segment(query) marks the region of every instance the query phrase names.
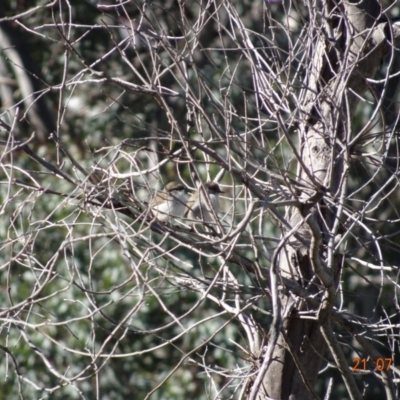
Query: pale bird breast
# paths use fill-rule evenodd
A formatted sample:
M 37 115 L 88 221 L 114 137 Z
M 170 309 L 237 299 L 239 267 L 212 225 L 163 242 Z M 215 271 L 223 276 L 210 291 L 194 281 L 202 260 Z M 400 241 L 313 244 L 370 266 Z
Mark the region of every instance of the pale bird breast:
M 174 197 L 181 203 L 183 203 L 183 205 L 186 205 L 187 199 L 185 193 L 181 192 L 180 192 L 176 194 L 174 194 Z
M 219 194 L 209 193 L 209 200 L 208 202 L 204 195 L 203 203 L 205 207 L 209 208 L 208 204 L 211 203 L 212 208 L 214 209 L 216 214 L 219 212 Z
M 185 194 L 186 193 L 181 192 L 176 195 L 175 198 L 173 210 L 171 213 L 171 214 L 181 217 L 185 213 L 186 209 L 187 198 Z

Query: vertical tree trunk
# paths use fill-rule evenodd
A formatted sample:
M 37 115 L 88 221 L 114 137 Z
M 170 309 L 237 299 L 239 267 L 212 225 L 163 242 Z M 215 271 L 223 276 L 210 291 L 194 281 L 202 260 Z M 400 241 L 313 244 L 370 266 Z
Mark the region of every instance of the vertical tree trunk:
M 336 239 L 341 235 L 340 222 L 343 202 L 345 198 L 352 128 L 351 123 L 359 98 L 368 88 L 366 78 L 372 78 L 384 57 L 383 30 L 376 22 L 380 14 L 379 4 L 374 1 L 365 1 L 352 4 L 343 2 L 337 8 L 333 2 L 328 2 L 310 17 L 310 43 L 315 43 L 309 54 L 312 64 L 304 82 L 305 89 L 302 100 L 302 112 L 299 127 L 300 140 L 298 184 L 299 206 L 290 210 L 291 234 L 283 236 L 284 244 L 279 255 L 279 267 L 275 266 L 278 284 L 279 275 L 296 281 L 311 294 L 308 299 L 298 298 L 290 293 L 281 292 L 277 298 L 280 302 L 279 313 L 271 329 L 269 342 L 271 359 L 264 362 L 260 372 L 264 377 L 261 385 L 252 387 L 249 399 L 310 399 L 314 397 L 313 390 L 324 351 L 328 345 L 331 355 L 343 375 L 351 398 L 361 398 L 352 376 L 347 373 L 349 361 L 344 358 L 332 332 L 331 315 L 340 274 L 341 260 L 334 248 Z

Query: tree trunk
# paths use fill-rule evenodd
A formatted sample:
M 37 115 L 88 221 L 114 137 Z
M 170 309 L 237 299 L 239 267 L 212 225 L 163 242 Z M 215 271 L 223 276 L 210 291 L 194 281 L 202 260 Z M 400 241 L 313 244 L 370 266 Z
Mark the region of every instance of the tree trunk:
M 274 323 L 270 332 L 270 359 L 264 359 L 260 372 L 264 377 L 260 386 L 254 380 L 249 399 L 310 399 L 316 397 L 313 390 L 324 351 L 328 345 L 330 352 L 329 358 L 333 358 L 344 379 L 351 398 L 362 398 L 352 376 L 348 371 L 350 362 L 344 358 L 332 332 L 331 323 L 342 261 L 334 246 L 341 234 L 342 205 L 346 192 L 347 171 L 349 164 L 352 126 L 351 122 L 360 97 L 368 88 L 367 78 L 373 78 L 387 51 L 384 39 L 384 24 L 377 23 L 381 11 L 378 2 L 364 1 L 353 4 L 343 3 L 334 10 L 332 2 L 318 14 L 330 16 L 325 19 L 310 15 L 310 36 L 315 44 L 310 53 L 311 66 L 309 75 L 305 76 L 301 118 L 298 129 L 300 138 L 298 183 L 299 205 L 290 210 L 291 234 L 283 234 L 279 267 L 274 266 L 279 284 L 279 275 L 296 281 L 310 293 L 310 301 L 296 297 L 290 293 L 281 292 L 276 298 L 280 302 L 279 315 L 274 315 Z

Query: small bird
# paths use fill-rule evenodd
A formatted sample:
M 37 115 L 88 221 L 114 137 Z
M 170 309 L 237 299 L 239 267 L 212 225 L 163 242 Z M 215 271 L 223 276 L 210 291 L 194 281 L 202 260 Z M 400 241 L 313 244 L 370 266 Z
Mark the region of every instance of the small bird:
M 182 217 L 187 208 L 186 207 L 187 198 L 184 191 L 185 187 L 181 183 L 173 181 L 166 184 L 163 190 L 158 192 L 151 202 L 150 205 L 152 211 L 157 220 L 164 222 L 171 222 L 172 219 Z
M 219 209 L 219 194 L 224 193 L 216 182 L 208 182 L 201 186 L 192 194 L 187 203 L 187 209 L 185 214 L 189 219 L 196 220 L 200 220 L 209 223 L 214 221 L 213 215 L 218 215 Z M 210 211 L 214 209 L 214 213 Z

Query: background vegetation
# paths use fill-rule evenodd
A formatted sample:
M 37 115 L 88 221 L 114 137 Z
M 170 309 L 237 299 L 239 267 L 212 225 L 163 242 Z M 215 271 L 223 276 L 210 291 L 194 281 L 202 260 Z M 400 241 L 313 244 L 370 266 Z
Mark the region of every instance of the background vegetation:
M 299 319 L 317 321 L 325 292 L 318 273 L 312 277 L 279 272 L 278 259 L 290 253 L 287 246 L 312 248 L 304 231 L 310 208 L 325 221 L 325 210 L 336 214 L 334 225 L 319 221 L 323 235 L 319 253 L 324 262 L 333 254 L 336 269 L 331 269 L 336 296 L 331 315 L 336 340 L 348 367 L 345 372 L 331 348 L 315 357 L 319 372 L 309 398 L 360 398 L 347 385 L 353 378 L 360 396 L 365 399 L 398 398 L 399 316 L 398 289 L 399 228 L 398 87 L 399 56 L 395 43 L 397 25 L 386 22 L 400 13 L 399 6 L 383 0 L 369 25 L 386 34 L 377 72 L 364 79 L 369 88 L 361 94 L 345 79 L 341 106 L 330 126 L 316 109 L 334 93 L 325 88 L 339 76 L 337 65 L 329 64 L 332 49 L 347 61 L 347 41 L 356 41 L 358 34 L 341 33 L 350 20 L 343 2 L 179 1 L 35 1 L 1 1 L 0 6 L 0 128 L 1 132 L 0 187 L 0 351 L 0 391 L 5 398 L 42 399 L 227 399 L 251 398 L 252 388 L 267 355 L 274 322 L 278 318 L 274 304 L 285 296 L 296 300 Z M 181 180 L 191 192 L 201 181 L 218 180 L 223 190 L 219 223 L 207 232 L 182 220 L 174 224 L 156 223 L 147 205 L 154 192 L 170 180 Z M 345 166 L 337 177 L 345 187 L 338 196 L 313 167 L 315 182 L 305 177 L 304 131 L 322 121 L 336 155 L 329 160 L 333 171 L 341 159 Z M 313 75 L 318 65 L 318 45 L 321 41 L 326 48 L 318 77 Z M 375 363 L 379 358 L 390 360 L 391 367 L 384 376 Z M 290 218 L 294 208 L 303 211 L 303 225 Z M 301 206 L 312 191 L 313 207 Z M 361 59 L 340 71 L 360 68 Z M 282 324 L 295 314 L 280 316 Z M 356 360 L 367 360 L 355 371 Z M 359 99 L 353 110 L 352 95 Z

